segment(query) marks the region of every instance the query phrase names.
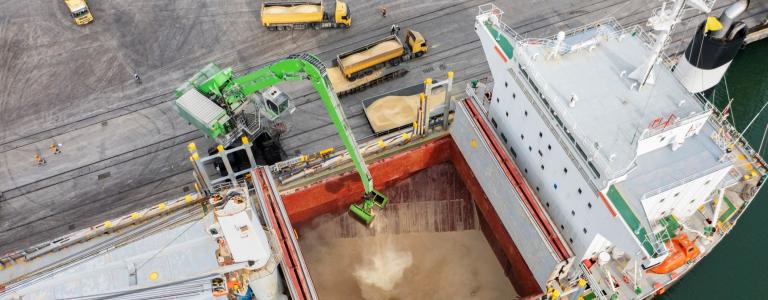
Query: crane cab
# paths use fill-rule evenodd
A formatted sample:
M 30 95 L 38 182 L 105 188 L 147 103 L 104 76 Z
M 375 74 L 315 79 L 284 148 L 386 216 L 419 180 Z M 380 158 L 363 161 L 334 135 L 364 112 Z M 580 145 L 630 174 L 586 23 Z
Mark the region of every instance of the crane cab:
M 74 19 L 75 24 L 80 25 L 84 25 L 93 22 L 93 17 L 85 0 L 64 0 L 70 12 L 70 16 Z
M 409 47 L 411 51 L 416 57 L 420 57 L 427 52 L 428 48 L 427 42 L 419 32 L 408 29 L 406 35 L 406 42 Z
M 290 100 L 292 99 L 285 93 L 276 87 L 272 86 L 262 92 L 263 109 L 263 114 L 272 121 L 274 121 L 286 113 L 292 114 L 296 109 Z
M 334 22 L 338 24 L 342 24 L 347 27 L 351 27 L 351 17 L 349 9 L 347 3 L 340 1 L 335 1 L 335 9 Z

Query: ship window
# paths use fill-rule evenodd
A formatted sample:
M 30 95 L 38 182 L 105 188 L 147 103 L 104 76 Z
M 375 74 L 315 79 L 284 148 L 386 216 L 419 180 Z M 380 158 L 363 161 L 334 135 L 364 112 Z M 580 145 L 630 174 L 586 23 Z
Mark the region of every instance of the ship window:
M 525 109 L 524 114 L 527 118 L 528 114 L 527 109 L 526 111 Z
M 497 99 L 497 103 L 501 102 L 499 101 L 501 100 L 497 97 L 496 101 Z
M 571 212 L 572 216 L 575 216 L 575 212 L 573 209 Z
M 588 208 L 591 209 L 592 207 L 592 206 L 591 202 L 588 202 Z
M 543 133 L 541 132 L 539 132 L 540 139 L 542 136 L 543 138 Z
M 663 135 L 660 139 L 660 142 L 663 142 L 664 141 L 666 137 L 664 136 Z
M 673 197 L 677 197 L 679 195 L 679 191 L 678 193 L 675 193 Z
M 527 175 L 528 172 L 527 167 L 526 169 L 525 167 L 524 171 Z
M 561 224 L 560 226 L 562 231 L 563 229 L 564 231 L 564 225 Z
M 548 150 L 550 150 L 551 152 L 552 149 L 551 145 L 548 144 Z
M 538 154 L 543 157 L 543 153 L 539 150 L 538 149 Z
M 520 136 L 522 141 L 523 139 L 524 141 L 524 135 L 522 134 Z
M 509 115 L 509 113 L 507 110 L 505 113 L 506 117 L 510 116 Z
M 540 190 L 540 189 L 537 185 L 536 190 L 538 193 Z
M 707 180 L 704 184 L 704 185 L 708 185 L 710 182 L 710 180 Z
M 587 234 L 587 229 L 585 228 L 583 228 L 583 233 L 586 234 Z
M 509 148 L 509 149 L 511 153 L 513 156 L 513 157 L 517 158 L 517 154 L 516 153 L 512 147 Z
M 557 189 L 558 187 L 556 183 L 554 185 L 554 189 Z
M 564 173 L 568 174 L 566 173 L 568 172 L 567 168 L 564 168 Z
M 658 203 L 660 203 L 664 202 L 665 198 L 661 198 L 663 199 L 660 199 Z
M 505 80 L 505 87 L 508 87 L 508 84 Z
M 543 170 L 544 170 L 544 166 L 542 163 L 541 168 Z
M 548 208 L 550 206 L 549 203 L 550 202 L 546 202 L 545 204 Z
M 582 189 L 580 188 L 578 188 L 578 193 L 581 194 L 582 194 Z
M 504 133 L 501 133 L 501 137 L 504 143 L 506 144 L 508 141 Z
M 495 120 L 495 119 L 492 118 L 491 121 L 495 129 L 496 127 L 497 129 L 497 124 Z
M 692 199 L 690 202 L 690 204 L 693 204 L 694 203 L 696 199 Z
M 514 92 L 512 95 L 513 99 L 517 98 L 516 97 L 516 95 Z
M 569 238 L 570 243 L 573 244 L 573 239 L 571 238 Z
M 529 152 L 533 151 L 532 150 L 532 147 L 531 146 L 527 147 L 529 148 Z

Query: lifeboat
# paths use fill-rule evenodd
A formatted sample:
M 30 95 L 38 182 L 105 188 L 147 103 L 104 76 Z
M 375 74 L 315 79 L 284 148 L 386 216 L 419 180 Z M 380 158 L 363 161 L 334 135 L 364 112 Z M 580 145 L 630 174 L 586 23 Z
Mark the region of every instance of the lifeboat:
M 669 255 L 662 263 L 648 270 L 648 272 L 659 274 L 667 274 L 672 272 L 695 258 L 700 254 L 700 250 L 688 238 L 686 234 L 681 234 L 665 243 L 669 251 Z

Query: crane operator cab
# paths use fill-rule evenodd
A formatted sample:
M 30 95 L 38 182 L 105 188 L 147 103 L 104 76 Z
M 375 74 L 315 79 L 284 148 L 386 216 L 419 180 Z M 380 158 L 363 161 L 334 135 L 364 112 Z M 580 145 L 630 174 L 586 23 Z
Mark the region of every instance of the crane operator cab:
M 293 104 L 289 96 L 274 86 L 272 86 L 263 91 L 261 94 L 262 105 L 263 109 L 262 114 L 267 117 L 270 121 L 274 121 L 286 113 L 291 114 L 295 111 L 296 107 Z
M 406 36 L 406 42 L 410 48 L 411 52 L 417 57 L 421 57 L 425 53 L 426 53 L 428 49 L 427 42 L 419 32 L 408 29 Z

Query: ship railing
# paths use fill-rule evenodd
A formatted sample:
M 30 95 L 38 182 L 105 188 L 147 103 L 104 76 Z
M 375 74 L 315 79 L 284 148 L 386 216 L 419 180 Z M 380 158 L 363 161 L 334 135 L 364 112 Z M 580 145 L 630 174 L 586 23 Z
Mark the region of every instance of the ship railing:
M 609 155 L 599 150 L 599 143 L 590 139 L 574 120 L 569 120 L 567 128 L 561 119 L 570 119 L 568 111 L 564 106 L 565 101 L 551 91 L 540 74 L 530 67 L 532 63 L 527 56 L 523 54 L 512 57 L 512 61 L 516 61 L 525 70 L 524 74 L 532 84 L 540 99 L 549 110 L 553 117 L 565 131 L 568 138 L 593 172 L 598 177 L 605 175 L 610 179 L 620 177 L 633 168 L 636 164 L 631 162 L 624 168 L 614 170 L 611 166 Z M 501 19 L 503 11 L 491 3 L 479 6 L 478 21 L 485 22 L 492 16 L 496 17 L 492 24 L 501 30 L 510 41 L 514 42 L 515 46 L 523 48 L 527 45 L 536 45 L 543 44 L 550 47 L 556 42 L 552 39 L 525 39 L 504 23 Z M 575 34 L 598 27 L 613 35 L 624 30 L 615 19 L 610 18 L 582 26 L 566 32 L 566 36 Z M 639 136 L 629 138 L 631 144 L 635 146 Z M 558 111 L 556 115 L 550 105 L 558 106 Z M 613 27 L 613 30 L 604 29 Z
M 719 164 L 706 169 L 695 173 L 688 176 L 665 185 L 645 193 L 641 196 L 640 201 L 647 199 L 662 193 L 670 190 L 676 187 L 681 186 L 692 181 L 714 172 L 723 168 L 723 165 Z
M 579 263 L 579 267 L 580 267 L 584 276 L 597 299 L 604 300 L 608 299 L 604 294 L 608 294 L 608 290 L 604 289 L 600 284 L 601 281 L 594 278 L 595 275 L 582 263 Z
M 611 166 L 610 155 L 601 150 L 599 143 L 590 138 L 574 119 L 570 117 L 569 110 L 566 106 L 567 101 L 563 99 L 551 90 L 541 74 L 531 67 L 533 64 L 526 53 L 513 57 L 513 60 L 519 64 L 523 75 L 529 82 L 533 90 L 539 92 L 534 98 L 539 100 L 548 110 L 554 120 L 561 126 L 570 142 L 576 149 L 592 170 L 599 178 L 606 174 L 608 180 L 622 176 L 635 167 L 636 163 L 629 163 L 626 167 L 617 169 Z M 631 145 L 635 145 L 640 135 L 633 137 L 625 137 Z M 556 105 L 557 109 L 551 108 Z
M 645 130 L 641 135 L 640 140 L 655 136 L 659 134 L 679 127 L 685 125 L 691 124 L 690 120 L 694 120 L 703 115 L 711 114 L 711 109 L 705 109 L 705 110 L 689 115 L 684 118 L 676 119 L 673 124 L 667 126 Z
M 479 12 L 476 19 L 483 21 L 489 21 L 491 16 L 495 16 L 496 18 L 495 22 L 491 22 L 509 37 L 511 41 L 517 44 L 523 39 L 520 34 L 519 34 L 506 24 L 500 20 L 504 12 L 499 8 L 492 3 L 489 3 L 478 6 Z

